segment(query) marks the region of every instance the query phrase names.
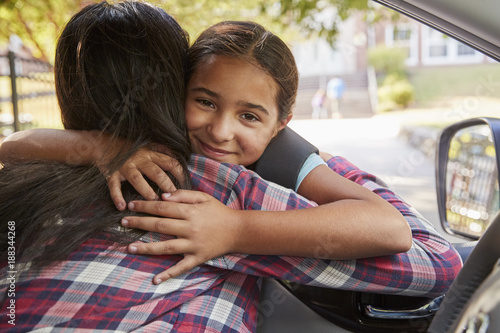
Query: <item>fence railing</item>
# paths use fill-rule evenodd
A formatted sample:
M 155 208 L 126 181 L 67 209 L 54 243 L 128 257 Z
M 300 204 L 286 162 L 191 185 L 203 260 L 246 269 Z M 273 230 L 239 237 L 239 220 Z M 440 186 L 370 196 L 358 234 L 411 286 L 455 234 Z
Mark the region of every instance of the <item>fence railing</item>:
M 55 94 L 53 69 L 50 64 L 42 61 L 22 58 L 9 51 L 7 56 L 0 56 L 0 136 L 4 136 L 16 131 L 34 127 L 59 128 L 61 127 L 60 113 Z

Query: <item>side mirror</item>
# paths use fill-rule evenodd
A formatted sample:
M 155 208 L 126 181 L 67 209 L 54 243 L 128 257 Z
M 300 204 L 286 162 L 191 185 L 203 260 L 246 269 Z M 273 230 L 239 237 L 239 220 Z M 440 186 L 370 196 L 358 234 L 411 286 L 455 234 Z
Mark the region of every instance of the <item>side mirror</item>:
M 462 236 L 471 239 L 479 239 L 487 228 L 500 209 L 499 186 L 499 171 L 497 165 L 500 165 L 500 119 L 492 118 L 475 118 L 460 122 L 445 128 L 441 134 L 437 148 L 436 169 L 436 178 L 439 214 L 444 229 L 449 233 Z

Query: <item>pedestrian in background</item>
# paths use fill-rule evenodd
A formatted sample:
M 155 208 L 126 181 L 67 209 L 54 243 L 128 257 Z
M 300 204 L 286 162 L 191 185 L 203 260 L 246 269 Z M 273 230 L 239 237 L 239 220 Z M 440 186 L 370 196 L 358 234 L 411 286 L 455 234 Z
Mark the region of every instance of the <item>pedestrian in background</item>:
M 323 114 L 327 114 L 326 105 L 326 93 L 324 89 L 318 89 L 316 93 L 314 95 L 311 101 L 311 105 L 313 110 L 312 115 L 312 119 L 317 119 L 321 118 Z
M 341 115 L 339 106 L 340 100 L 345 90 L 345 83 L 341 78 L 337 77 L 333 77 L 327 84 L 327 95 L 330 105 L 330 112 L 329 117 L 334 118 L 341 118 Z

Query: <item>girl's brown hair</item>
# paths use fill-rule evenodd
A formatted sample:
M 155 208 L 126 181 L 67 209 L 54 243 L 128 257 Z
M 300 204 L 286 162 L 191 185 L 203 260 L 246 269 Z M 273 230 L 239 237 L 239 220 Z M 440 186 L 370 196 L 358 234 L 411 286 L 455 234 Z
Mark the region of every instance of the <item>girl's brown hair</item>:
M 298 72 L 293 54 L 287 45 L 278 37 L 257 23 L 246 21 L 223 21 L 208 28 L 199 36 L 189 50 L 188 81 L 191 76 L 210 56 L 217 55 L 232 57 L 248 61 L 258 66 L 274 79 L 278 87 L 276 101 L 279 111 L 278 120 L 285 120 L 291 113 L 296 100 L 298 85 Z

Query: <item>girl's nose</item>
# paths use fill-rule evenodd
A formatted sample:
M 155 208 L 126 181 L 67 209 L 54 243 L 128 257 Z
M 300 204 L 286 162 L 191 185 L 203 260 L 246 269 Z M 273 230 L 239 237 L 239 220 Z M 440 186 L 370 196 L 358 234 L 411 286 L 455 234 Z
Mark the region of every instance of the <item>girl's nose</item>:
M 223 115 L 215 117 L 209 125 L 208 130 L 209 134 L 215 142 L 224 142 L 232 140 L 234 137 L 234 125 L 231 120 L 229 116 Z

